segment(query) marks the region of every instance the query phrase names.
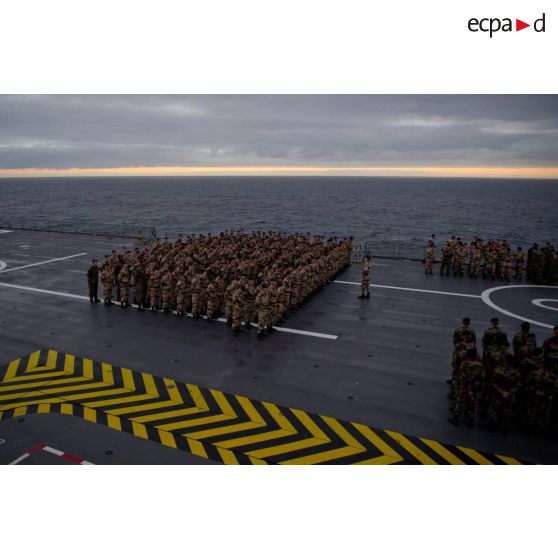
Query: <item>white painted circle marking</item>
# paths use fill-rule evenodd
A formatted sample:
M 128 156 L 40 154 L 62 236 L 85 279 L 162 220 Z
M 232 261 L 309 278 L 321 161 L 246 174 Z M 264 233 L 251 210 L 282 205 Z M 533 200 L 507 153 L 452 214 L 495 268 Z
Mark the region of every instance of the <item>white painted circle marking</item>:
M 0 437 L 0 445 L 4 444 L 5 443 L 5 439 L 1 439 Z
M 551 329 L 555 326 L 537 321 L 519 315 L 509 311 L 495 304 L 490 298 L 491 294 L 500 290 L 514 288 L 543 288 L 558 289 L 558 286 L 538 285 L 506 285 L 487 289 L 481 293 L 481 298 L 486 305 L 497 311 L 513 318 L 546 328 Z
M 0 260 L 0 271 L 1 271 L 7 267 L 7 263 L 3 261 Z
M 554 303 L 558 305 L 558 299 L 534 299 L 530 302 L 535 305 L 543 308 L 555 311 L 558 311 L 558 307 L 545 304 L 545 302 L 550 302 Z

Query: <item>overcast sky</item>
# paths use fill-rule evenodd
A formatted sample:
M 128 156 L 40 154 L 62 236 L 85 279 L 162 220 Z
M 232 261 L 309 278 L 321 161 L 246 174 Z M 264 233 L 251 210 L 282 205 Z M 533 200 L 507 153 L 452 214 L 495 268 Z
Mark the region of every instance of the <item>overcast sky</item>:
M 224 166 L 460 167 L 558 167 L 558 96 L 324 96 L 0 96 L 0 169 L 50 168 L 54 169 L 123 167 Z

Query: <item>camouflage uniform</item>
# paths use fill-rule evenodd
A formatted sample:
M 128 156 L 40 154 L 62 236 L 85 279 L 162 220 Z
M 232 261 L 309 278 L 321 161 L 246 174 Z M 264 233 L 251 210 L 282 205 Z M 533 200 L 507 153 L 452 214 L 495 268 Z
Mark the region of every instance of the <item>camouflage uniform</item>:
M 453 253 L 453 275 L 455 276 L 459 275 L 463 277 L 464 273 L 463 272 L 465 256 L 466 252 L 466 247 L 460 242 L 456 244 Z
M 224 301 L 224 306 L 225 318 L 230 326 L 232 323 L 232 297 L 233 293 L 237 286 L 237 281 L 232 281 L 229 285 L 225 290 Z
M 370 296 L 369 292 L 370 274 L 371 267 L 369 259 L 365 259 L 363 265 L 361 280 L 361 298 L 369 298 Z
M 525 399 L 524 404 L 524 423 L 527 428 L 540 432 L 544 431 L 549 425 L 553 399 L 555 398 L 557 387 L 557 378 L 550 372 L 542 367 L 538 367 L 529 374 L 525 379 L 524 395 Z
M 128 302 L 128 294 L 130 278 L 127 264 L 124 264 L 121 269 L 118 276 L 118 281 L 120 296 L 121 307 L 124 308 L 129 305 Z
M 177 317 L 182 318 L 185 314 L 185 295 L 184 290 L 186 283 L 185 277 L 183 275 L 179 275 L 176 282 L 175 286 L 176 298 L 176 307 Z
M 254 317 L 255 309 L 255 298 L 256 294 L 254 285 L 253 281 L 249 281 L 246 285 L 244 295 L 244 304 L 243 319 L 245 323 L 245 327 L 250 330 L 252 327 L 251 323 Z
M 441 247 L 441 256 L 440 275 L 444 275 L 444 271 L 446 275 L 449 275 L 451 266 L 452 254 L 452 247 L 450 241 L 448 241 Z
M 501 265 L 501 280 L 505 280 L 509 282 L 510 280 L 510 271 L 512 264 L 512 256 L 509 250 L 507 250 L 502 254 Z
M 464 343 L 476 345 L 476 335 L 473 329 L 468 325 L 464 324 L 454 330 L 453 337 L 453 342 L 454 346 L 461 342 L 465 342 Z
M 532 333 L 522 331 L 514 336 L 512 343 L 514 352 L 515 361 L 517 366 L 520 366 L 523 360 L 532 356 L 535 348 L 536 348 L 536 336 Z
M 525 254 L 521 248 L 519 248 L 513 253 L 513 258 L 515 269 L 515 273 L 514 278 L 520 280 L 522 279 L 523 272 L 525 271 Z
M 453 411 L 454 419 L 458 419 L 463 413 L 468 420 L 469 427 L 473 425 L 474 420 L 476 413 L 476 404 L 477 396 L 483 384 L 484 378 L 484 368 L 480 359 L 478 356 L 465 356 L 461 363 L 459 373 L 459 382 L 455 393 L 455 397 L 453 405 Z
M 497 366 L 494 370 L 488 410 L 488 427 L 501 427 L 506 431 L 510 429 L 513 424 L 515 416 L 516 397 L 520 386 L 521 377 L 519 371 L 508 362 L 503 362 Z
M 489 403 L 493 381 L 494 370 L 497 365 L 504 361 L 507 355 L 507 335 L 497 326 L 492 325 L 484 333 L 482 341 L 483 352 L 482 361 L 485 368 L 485 379 L 482 397 L 482 401 L 483 409 L 487 407 Z
M 167 268 L 164 272 L 160 282 L 161 296 L 162 308 L 163 312 L 168 313 L 170 312 L 170 307 L 172 287 L 172 276 L 171 272 Z
M 467 344 L 461 341 L 456 344 L 453 351 L 451 360 L 452 372 L 452 376 L 450 386 L 450 391 L 449 398 L 452 404 L 455 402 L 457 394 L 461 388 L 461 364 L 466 355 L 468 348 Z
M 192 299 L 192 312 L 194 319 L 199 318 L 201 309 L 200 308 L 201 279 L 200 275 L 197 274 L 193 277 L 191 285 Z
M 142 264 L 138 264 L 134 269 L 133 273 L 134 287 L 134 295 L 135 301 L 140 311 L 142 310 L 145 302 L 145 298 L 146 278 L 145 271 Z
M 232 296 L 232 329 L 234 333 L 238 333 L 240 331 L 242 323 L 242 317 L 244 306 L 244 294 L 243 290 L 241 286 L 237 286 L 237 288 L 233 291 Z
M 101 279 L 103 286 L 104 302 L 105 306 L 112 304 L 111 297 L 112 299 L 112 291 L 113 273 L 112 268 L 108 265 L 104 263 L 101 273 Z
M 151 274 L 149 278 L 148 288 L 150 309 L 153 311 L 157 310 L 159 302 L 159 291 L 161 280 L 161 275 L 158 269 L 155 269 Z
M 97 266 L 94 262 L 90 267 L 87 272 L 87 280 L 88 284 L 89 298 L 91 303 L 99 302 L 98 295 L 99 268 Z
M 485 258 L 485 262 L 483 274 L 484 279 L 488 274 L 493 280 L 496 276 L 496 271 L 497 253 L 491 250 L 486 254 Z
M 218 312 L 219 308 L 219 299 L 218 292 L 216 287 L 215 282 L 211 281 L 208 286 L 206 291 L 207 301 L 207 319 L 211 320 L 217 317 Z
M 474 246 L 471 251 L 471 259 L 468 273 L 469 277 L 474 278 L 478 278 L 482 254 L 481 250 L 476 246 Z
M 429 246 L 426 250 L 425 261 L 425 274 L 433 274 L 432 268 L 435 261 L 434 248 L 433 246 Z
M 256 307 L 256 311 L 258 315 L 258 329 L 257 327 L 258 336 L 261 340 L 269 324 L 269 299 L 268 292 L 266 287 L 260 287 L 257 293 L 255 303 Z

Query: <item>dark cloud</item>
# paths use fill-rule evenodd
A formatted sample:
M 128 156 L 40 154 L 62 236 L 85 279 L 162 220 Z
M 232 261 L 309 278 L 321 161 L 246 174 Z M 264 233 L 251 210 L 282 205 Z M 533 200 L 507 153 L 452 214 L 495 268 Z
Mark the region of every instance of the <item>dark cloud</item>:
M 289 96 L 209 96 L 0 96 L 0 168 L 155 166 L 305 165 L 334 166 L 556 166 L 558 162 L 558 96 L 437 96 L 327 95 Z

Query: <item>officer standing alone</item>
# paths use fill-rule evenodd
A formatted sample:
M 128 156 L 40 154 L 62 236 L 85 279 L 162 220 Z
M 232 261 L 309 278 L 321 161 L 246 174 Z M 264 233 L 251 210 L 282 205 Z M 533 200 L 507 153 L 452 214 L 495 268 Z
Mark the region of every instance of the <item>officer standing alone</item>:
M 370 273 L 370 269 L 371 269 L 369 256 L 365 256 L 363 263 L 362 275 L 361 282 L 361 295 L 357 298 L 364 299 L 364 298 L 369 299 L 370 297 L 369 289 Z
M 87 272 L 87 279 L 89 291 L 89 297 L 91 304 L 100 302 L 98 295 L 98 288 L 99 270 L 97 260 L 93 259 L 90 267 Z

